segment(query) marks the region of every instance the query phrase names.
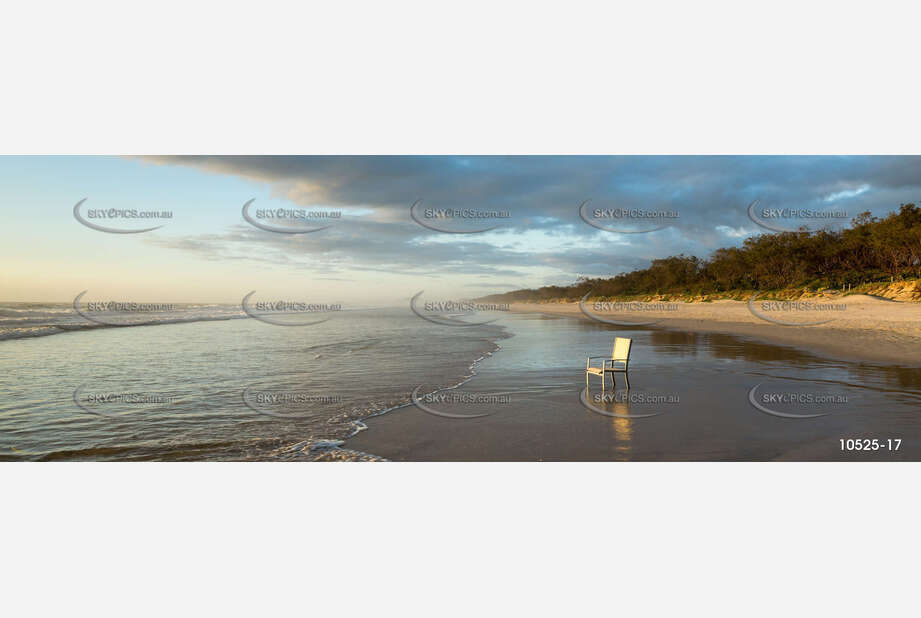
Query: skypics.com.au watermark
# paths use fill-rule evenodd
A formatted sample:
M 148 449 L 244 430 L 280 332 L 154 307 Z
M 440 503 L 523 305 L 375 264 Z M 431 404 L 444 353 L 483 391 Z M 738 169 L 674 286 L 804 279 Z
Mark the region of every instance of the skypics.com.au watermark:
M 426 394 L 420 394 L 423 387 L 421 384 L 412 391 L 411 398 L 413 405 L 426 413 L 444 418 L 455 419 L 468 419 L 479 418 L 492 415 L 496 412 L 498 406 L 508 405 L 512 403 L 513 391 L 487 393 L 462 391 L 453 389 L 448 389 Z
M 84 198 L 76 203 L 73 209 L 73 216 L 78 222 L 86 227 L 97 231 L 114 234 L 132 234 L 148 232 L 158 229 L 164 225 L 141 228 L 116 226 L 120 222 L 124 224 L 135 224 L 139 221 L 168 220 L 173 219 L 173 212 L 168 210 L 155 211 L 151 210 L 141 210 L 129 208 L 110 208 L 88 209 L 83 214 L 82 207 L 88 198 Z
M 251 410 L 260 414 L 277 418 L 300 418 L 316 415 L 316 409 L 325 409 L 342 403 L 343 399 L 341 395 L 325 394 L 296 389 L 262 388 L 247 386 L 241 393 L 241 398 L 244 405 Z
M 317 303 L 283 299 L 283 300 L 260 301 L 251 299 L 257 292 L 254 290 L 245 295 L 241 302 L 241 307 L 246 315 L 264 323 L 281 326 L 307 326 L 321 323 L 330 319 L 331 315 L 342 311 L 342 305 L 338 303 Z
M 823 227 L 832 222 L 846 222 L 849 216 L 846 210 L 824 210 L 808 208 L 772 208 L 759 206 L 761 200 L 755 200 L 749 205 L 747 212 L 750 219 L 759 226 L 775 232 L 808 232 L 817 231 L 809 227 Z
M 788 390 L 775 388 L 764 388 L 764 384 L 757 384 L 748 391 L 748 401 L 756 410 L 775 417 L 787 419 L 812 419 L 827 416 L 845 409 L 850 404 L 846 393 L 827 391 L 816 391 Z
M 73 402 L 81 411 L 98 416 L 114 417 L 131 410 L 168 406 L 172 405 L 176 401 L 175 397 L 161 393 L 146 391 L 124 391 L 88 390 L 84 384 L 77 387 L 73 392 Z
M 162 314 L 176 313 L 180 311 L 179 305 L 172 303 L 142 302 L 118 300 L 83 302 L 83 298 L 89 290 L 84 290 L 75 297 L 73 303 L 73 308 L 76 313 L 88 321 L 103 325 L 116 326 L 135 326 L 151 324 L 162 322 Z M 158 319 L 145 319 L 145 316 L 151 314 L 159 314 Z
M 172 311 L 176 310 L 177 305 L 172 303 L 142 303 L 131 301 L 92 301 L 85 304 L 84 310 L 88 312 L 119 312 L 138 313 L 157 312 Z
M 410 217 L 417 224 L 427 229 L 444 233 L 455 234 L 470 234 L 486 232 L 501 227 L 497 225 L 488 225 L 493 222 L 511 219 L 511 211 L 493 210 L 484 210 L 473 208 L 463 208 L 459 209 L 451 208 L 424 207 L 421 199 L 413 203 L 410 209 Z
M 269 232 L 284 234 L 303 234 L 317 232 L 331 227 L 331 225 L 316 227 L 305 226 L 304 224 L 318 221 L 341 220 L 342 212 L 337 210 L 327 211 L 313 211 L 297 208 L 279 208 L 251 209 L 255 199 L 251 199 L 242 206 L 242 217 L 251 225 L 258 229 Z
M 843 303 L 822 303 L 802 300 L 790 301 L 764 300 L 756 302 L 761 293 L 754 295 L 748 302 L 749 311 L 756 317 L 765 321 L 784 326 L 812 326 L 831 322 L 839 316 L 833 314 L 847 311 L 847 305 Z M 821 319 L 795 319 L 799 316 L 814 318 L 821 316 Z
M 587 317 L 595 321 L 608 324 L 622 326 L 649 326 L 657 323 L 662 320 L 644 320 L 626 319 L 625 314 L 644 314 L 668 312 L 676 312 L 682 306 L 678 303 L 623 301 L 602 301 L 586 302 L 593 291 L 591 290 L 580 299 L 580 311 Z M 600 311 L 611 315 L 599 315 Z
M 510 305 L 506 303 L 484 303 L 468 300 L 443 300 L 421 301 L 424 290 L 419 292 L 410 299 L 410 309 L 417 316 L 429 322 L 445 326 L 452 326 L 463 327 L 489 324 L 500 318 L 483 319 L 481 314 L 510 311 Z
M 615 418 L 632 419 L 641 419 L 650 418 L 662 415 L 672 406 L 680 405 L 680 395 L 676 393 L 653 393 L 627 389 L 622 389 L 606 392 L 593 392 L 587 387 L 580 392 L 579 401 L 586 409 L 601 415 Z
M 680 215 L 679 211 L 668 209 L 627 208 L 594 207 L 590 206 L 591 200 L 586 200 L 579 206 L 579 216 L 587 224 L 598 229 L 610 232 L 626 234 L 636 234 L 653 232 L 664 229 L 674 224 Z

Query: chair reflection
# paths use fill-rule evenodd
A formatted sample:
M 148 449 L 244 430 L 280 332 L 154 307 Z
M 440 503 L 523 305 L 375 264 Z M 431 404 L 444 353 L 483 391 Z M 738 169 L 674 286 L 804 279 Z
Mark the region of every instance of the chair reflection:
M 586 389 L 586 398 L 589 403 L 589 407 L 596 413 L 607 416 L 611 419 L 610 426 L 613 438 L 619 443 L 614 450 L 625 455 L 630 452 L 630 442 L 634 437 L 634 424 L 635 420 L 631 418 L 631 410 L 629 389 L 615 389 L 617 390 L 591 393 L 590 389 Z

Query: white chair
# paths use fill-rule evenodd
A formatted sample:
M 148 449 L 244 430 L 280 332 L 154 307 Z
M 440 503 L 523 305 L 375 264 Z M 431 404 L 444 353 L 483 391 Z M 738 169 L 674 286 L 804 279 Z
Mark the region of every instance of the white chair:
M 587 357 L 586 366 L 586 387 L 589 387 L 589 375 L 596 375 L 602 377 L 602 388 L 604 392 L 607 373 L 612 375 L 612 386 L 614 383 L 614 373 L 624 373 L 625 380 L 627 389 L 629 389 L 628 366 L 632 342 L 632 339 L 626 338 L 616 337 L 614 343 L 611 359 L 604 356 L 599 356 Z M 604 359 L 601 367 L 596 367 L 591 365 L 591 359 Z

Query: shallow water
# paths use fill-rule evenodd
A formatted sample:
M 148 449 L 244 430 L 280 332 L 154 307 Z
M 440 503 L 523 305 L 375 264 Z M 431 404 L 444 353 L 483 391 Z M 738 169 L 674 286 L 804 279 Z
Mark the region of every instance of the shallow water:
M 413 316 L 408 309 L 343 311 L 322 324 L 300 327 L 275 326 L 252 319 L 201 321 L 121 328 L 103 328 L 0 341 L 0 458 L 11 460 L 270 460 L 294 458 L 364 458 L 335 448 L 337 441 L 362 429 L 361 417 L 407 401 L 412 390 L 423 382 L 439 387 L 450 386 L 469 376 L 471 362 L 495 349 L 494 340 L 503 336 L 499 327 L 443 328 Z
M 580 319 L 532 314 L 510 316 L 501 322 L 513 337 L 500 342 L 502 349 L 477 367 L 477 376 L 446 397 L 421 400 L 429 412 L 414 406 L 368 421 L 369 430 L 346 443 L 350 446 L 392 459 L 439 460 L 920 460 L 921 452 L 921 370 L 841 361 L 811 355 L 789 347 L 769 345 L 726 335 L 686 333 L 655 329 L 623 329 Z M 585 392 L 585 356 L 610 355 L 614 335 L 633 338 L 629 392 L 620 373 L 602 394 L 600 378 L 592 377 Z M 842 450 L 840 440 L 877 439 L 875 450 Z M 438 414 L 490 416 L 463 419 Z

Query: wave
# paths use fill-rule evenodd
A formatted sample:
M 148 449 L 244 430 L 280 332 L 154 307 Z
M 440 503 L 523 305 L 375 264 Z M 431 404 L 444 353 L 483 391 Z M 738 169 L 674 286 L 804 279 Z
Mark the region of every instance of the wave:
M 359 412 L 359 416 L 350 420 L 351 432 L 341 439 L 331 439 L 325 438 L 310 440 L 305 440 L 276 449 L 271 455 L 279 459 L 304 458 L 315 461 L 389 461 L 377 455 L 347 448 L 346 442 L 359 433 L 369 429 L 366 420 L 414 405 L 411 398 L 397 404 L 381 408 L 372 405 Z M 493 348 L 480 355 L 468 366 L 467 371 L 457 383 L 446 387 L 438 388 L 421 396 L 426 397 L 446 391 L 457 389 L 471 380 L 477 375 L 476 368 L 480 363 L 502 349 L 495 339 L 502 339 L 512 336 L 506 332 L 501 335 L 487 339 Z
M 37 309 L 16 309 L 7 307 L 5 308 L 0 308 L 0 317 L 23 319 L 43 317 L 60 317 L 60 316 L 74 313 L 71 308 L 35 310 Z
M 92 324 L 70 323 L 52 324 L 18 327 L 8 327 L 0 326 L 0 341 L 28 338 L 32 338 L 81 331 L 100 329 L 148 326 L 214 321 L 221 321 L 237 319 L 245 319 L 249 316 L 241 315 L 230 315 L 226 316 L 194 316 L 174 318 L 157 319 L 134 323 L 116 324 Z

